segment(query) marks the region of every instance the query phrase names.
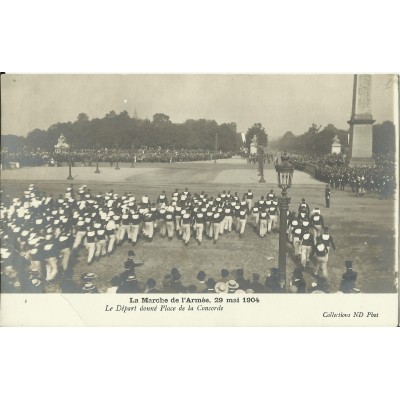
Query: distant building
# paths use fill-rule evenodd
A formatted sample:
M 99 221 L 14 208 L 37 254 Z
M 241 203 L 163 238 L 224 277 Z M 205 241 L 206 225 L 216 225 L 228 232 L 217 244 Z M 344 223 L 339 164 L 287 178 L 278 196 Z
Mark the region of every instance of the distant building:
M 58 139 L 58 143 L 54 146 L 55 153 L 64 153 L 69 151 L 70 146 L 66 141 L 65 137 L 62 133 Z
M 340 141 L 337 135 L 336 134 L 332 141 L 331 150 L 331 154 L 341 154 L 341 150 L 342 150 L 341 146 Z

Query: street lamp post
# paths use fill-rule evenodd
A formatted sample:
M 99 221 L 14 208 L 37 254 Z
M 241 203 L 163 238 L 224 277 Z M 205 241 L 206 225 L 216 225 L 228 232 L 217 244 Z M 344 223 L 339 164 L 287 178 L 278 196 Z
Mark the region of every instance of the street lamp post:
M 218 132 L 216 132 L 215 135 L 215 150 L 214 163 L 218 162 L 217 161 L 217 157 L 218 141 Z
M 73 180 L 72 171 L 72 166 L 71 149 L 71 145 L 68 150 L 68 156 L 69 170 L 69 174 L 67 178 L 67 180 Z
M 96 162 L 96 168 L 95 173 L 100 173 L 99 166 L 99 149 L 97 146 Z
M 259 158 L 259 172 L 260 178 L 259 183 L 265 183 L 264 174 L 264 150 L 260 147 L 258 148 Z
M 131 148 L 131 167 L 134 168 L 134 146 L 132 143 Z
M 117 145 L 116 152 L 116 166 L 115 170 L 120 170 L 119 165 L 119 145 Z
M 291 187 L 294 169 L 289 161 L 289 157 L 285 151 L 281 158 L 281 163 L 275 166 L 277 174 L 278 187 L 282 189 L 281 195 L 278 199 L 278 202 L 280 214 L 279 237 L 279 272 L 280 284 L 283 290 L 286 291 L 286 237 L 287 215 L 291 198 L 288 195 L 287 190 Z

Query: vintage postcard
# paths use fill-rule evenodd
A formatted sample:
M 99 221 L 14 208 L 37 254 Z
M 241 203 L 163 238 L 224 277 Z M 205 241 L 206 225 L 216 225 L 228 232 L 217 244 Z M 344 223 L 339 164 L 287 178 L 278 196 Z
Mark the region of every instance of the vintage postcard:
M 291 75 L 253 74 L 156 74 L 30 75 L 5 73 L 1 77 L 1 326 L 398 326 L 398 208 L 399 76 L 394 74 Z

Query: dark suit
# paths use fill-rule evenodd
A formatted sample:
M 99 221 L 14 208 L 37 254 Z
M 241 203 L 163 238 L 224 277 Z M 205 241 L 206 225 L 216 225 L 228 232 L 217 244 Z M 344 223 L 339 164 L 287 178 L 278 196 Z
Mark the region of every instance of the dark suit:
M 167 293 L 185 293 L 187 292 L 187 288 L 184 286 L 182 284 L 179 279 L 179 281 L 172 281 L 170 284 L 169 288 L 166 288 L 168 289 L 164 291 Z
M 340 286 L 340 290 L 344 293 L 351 293 L 355 286 L 356 281 L 357 277 L 357 272 L 351 271 L 353 270 L 347 270 L 342 276 L 342 278 Z
M 249 287 L 256 293 L 264 293 L 265 291 L 265 286 L 263 285 L 258 281 L 254 280 L 255 281 L 251 282 Z

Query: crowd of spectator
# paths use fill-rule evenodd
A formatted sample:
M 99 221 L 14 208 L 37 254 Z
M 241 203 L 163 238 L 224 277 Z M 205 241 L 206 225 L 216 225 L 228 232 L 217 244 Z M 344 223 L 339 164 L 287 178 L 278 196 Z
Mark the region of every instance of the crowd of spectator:
M 315 178 L 329 184 L 331 188 L 343 190 L 349 187 L 354 195 L 358 196 L 362 196 L 367 193 L 373 193 L 378 194 L 383 198 L 388 198 L 393 194 L 396 186 L 395 165 L 395 159 L 394 154 L 374 154 L 374 165 L 368 165 L 352 166 L 346 165 L 345 159 L 344 155 L 331 154 L 322 156 L 304 155 L 292 155 L 291 162 L 296 170 L 304 171 L 307 165 L 311 165 L 315 167 Z
M 71 158 L 74 163 L 79 163 L 84 165 L 88 165 L 97 161 L 102 162 L 109 162 L 111 165 L 117 161 L 131 163 L 169 163 L 195 161 L 206 161 L 215 159 L 215 153 L 206 150 L 170 149 L 143 147 L 139 149 L 109 149 L 105 148 L 99 149 L 71 149 Z M 58 166 L 62 165 L 68 162 L 69 158 L 69 152 L 65 150 L 59 153 L 44 151 L 34 151 L 26 150 L 14 153 L 2 148 L 1 155 L 1 160 L 2 168 L 10 167 L 10 163 L 19 163 L 20 167 L 31 166 L 39 166 L 43 165 Z M 236 153 L 232 152 L 225 152 L 219 151 L 216 156 L 217 159 L 223 159 L 230 158 Z

